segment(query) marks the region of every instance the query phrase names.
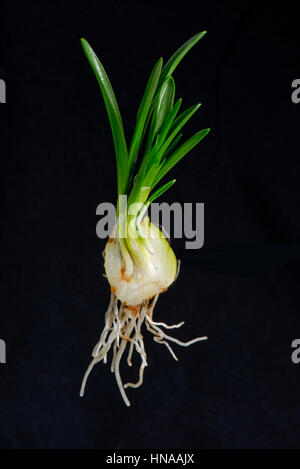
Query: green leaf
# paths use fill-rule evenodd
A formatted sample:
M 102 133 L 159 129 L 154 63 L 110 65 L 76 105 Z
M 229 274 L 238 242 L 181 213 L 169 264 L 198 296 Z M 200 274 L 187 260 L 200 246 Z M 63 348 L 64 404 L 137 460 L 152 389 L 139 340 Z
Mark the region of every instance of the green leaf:
M 145 168 L 144 176 L 143 185 L 148 186 L 152 188 L 153 181 L 160 169 L 161 165 L 160 166 L 160 161 L 157 142 L 158 138 L 157 138 L 156 142 L 151 151 L 150 157 L 144 162 L 146 163 Z
M 164 83 L 161 88 L 158 97 L 154 110 L 151 124 L 146 148 L 145 152 L 147 152 L 151 147 L 154 140 L 158 134 L 166 119 L 172 110 L 174 101 L 175 91 L 175 83 L 172 77 L 169 77 Z
M 142 163 L 136 176 L 134 180 L 133 186 L 128 200 L 128 205 L 140 201 L 140 197 L 141 189 L 147 187 L 152 190 L 152 183 L 154 179 L 157 175 L 161 167 L 159 160 L 159 157 L 157 149 L 157 141 L 151 150 L 144 157 Z
M 167 77 L 171 75 L 176 68 L 187 53 L 208 31 L 202 31 L 191 38 L 178 49 L 172 56 L 162 70 L 158 85 L 157 86 L 157 90 L 153 99 L 153 102 L 149 111 L 153 111 L 154 103 L 156 102 L 160 88 Z
M 179 115 L 174 121 L 174 122 L 171 127 L 169 137 L 172 132 L 180 125 L 181 125 L 181 128 L 194 114 L 200 107 L 202 105 L 201 103 L 197 103 L 197 104 L 192 106 L 188 108 Z
M 151 204 L 155 199 L 159 197 L 171 187 L 173 186 L 173 185 L 176 181 L 176 179 L 174 179 L 170 181 L 162 186 L 150 196 L 147 202 L 147 205 Z
M 119 109 L 113 89 L 104 68 L 93 50 L 87 41 L 82 38 L 81 43 L 84 51 L 97 79 L 104 101 L 108 115 L 111 127 L 113 138 L 116 157 L 117 167 L 118 191 L 119 194 L 125 194 L 127 191 L 129 182 L 129 178 L 128 155 L 122 120 Z
M 156 176 L 153 182 L 153 187 L 163 178 L 166 173 L 170 171 L 170 169 L 174 166 L 190 151 L 209 133 L 210 129 L 208 128 L 200 131 L 190 138 L 184 143 L 167 158 Z
M 158 143 L 158 145 L 159 149 L 164 142 L 164 141 L 169 131 L 178 112 L 182 102 L 182 98 L 178 99 L 173 108 L 171 113 L 169 115 L 165 120 L 163 127 L 161 128 L 160 135 Z
M 202 105 L 199 103 L 189 108 L 180 115 L 174 122 L 172 126 L 170 132 L 170 134 L 164 142 L 159 151 L 161 159 L 170 144 L 184 125 L 195 113 L 199 108 Z
M 169 146 L 165 153 L 163 155 L 162 159 L 159 161 L 163 162 L 173 151 L 181 138 L 183 134 L 181 132 L 172 142 Z
M 132 171 L 141 145 L 143 136 L 145 132 L 145 125 L 148 121 L 148 117 L 153 98 L 156 90 L 160 75 L 162 67 L 163 61 L 161 57 L 155 65 L 152 71 L 145 90 L 141 103 L 138 110 L 135 129 L 134 130 L 133 136 L 130 147 L 129 154 L 129 158 L 130 170 Z
M 190 49 L 205 35 L 207 31 L 202 31 L 194 36 L 181 46 L 172 56 L 166 64 L 163 69 L 161 73 L 161 75 L 158 87 L 160 86 L 160 84 L 164 82 L 167 77 L 171 75 L 180 62 Z

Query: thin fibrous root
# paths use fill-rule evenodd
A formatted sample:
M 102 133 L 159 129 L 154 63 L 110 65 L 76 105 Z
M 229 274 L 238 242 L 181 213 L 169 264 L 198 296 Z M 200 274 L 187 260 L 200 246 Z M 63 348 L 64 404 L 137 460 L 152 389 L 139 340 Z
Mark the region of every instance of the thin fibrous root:
M 153 325 L 160 326 L 164 327 L 168 329 L 172 329 L 181 327 L 184 323 L 184 321 L 181 322 L 177 324 L 172 325 L 168 325 L 162 322 L 155 322 L 152 320 L 151 322 Z M 148 317 L 147 318 L 148 320 Z
M 128 366 L 132 367 L 130 366 L 132 366 L 131 358 L 132 358 L 134 343 L 132 340 L 129 347 L 129 350 L 127 360 Z
M 147 365 L 147 357 L 144 345 L 143 336 L 141 330 L 143 324 L 145 323 L 147 330 L 154 335 L 154 341 L 167 347 L 173 358 L 177 361 L 178 359 L 168 341 L 170 341 L 182 346 L 186 347 L 200 341 L 207 340 L 206 336 L 196 338 L 187 342 L 183 342 L 166 334 L 161 328 L 172 329 L 181 327 L 185 321 L 172 325 L 168 325 L 163 322 L 155 322 L 153 319 L 153 310 L 158 298 L 158 294 L 151 300 L 145 300 L 139 307 L 137 314 L 133 316 L 122 304 L 118 307 L 118 300 L 114 294 L 111 294 L 109 306 L 105 316 L 105 325 L 99 340 L 93 350 L 92 355 L 93 358 L 84 375 L 80 391 L 80 396 L 84 395 L 87 380 L 95 364 L 102 361 L 106 364 L 108 354 L 111 348 L 113 354 L 111 364 L 111 370 L 115 375 L 118 386 L 123 399 L 126 405 L 130 407 L 130 403 L 124 389 L 129 387 L 136 388 L 140 386 L 143 382 L 144 370 Z M 138 381 L 134 383 L 129 382 L 123 385 L 120 373 L 120 362 L 128 344 L 129 346 L 127 361 L 128 365 L 133 366 L 131 361 L 134 349 L 140 355 L 141 361 Z
M 207 336 L 204 336 L 193 339 L 187 342 L 183 342 L 166 334 L 157 326 L 155 324 L 150 318 L 151 317 L 147 316 L 147 319 L 149 322 L 162 338 L 165 338 L 178 344 L 178 345 L 185 346 L 185 347 L 193 344 L 194 343 L 205 340 L 209 339 L 208 338 Z
M 145 366 L 147 366 L 147 364 L 142 363 L 140 367 L 139 374 L 139 379 L 137 383 L 127 383 L 124 385 L 124 389 L 125 388 L 129 387 L 136 388 L 142 385 L 143 381 L 143 377 L 144 371 Z
M 154 337 L 154 341 L 158 343 L 166 345 L 166 346 L 175 360 L 176 361 L 178 361 L 178 359 L 173 350 L 169 344 L 169 343 L 163 340 L 159 337 Z

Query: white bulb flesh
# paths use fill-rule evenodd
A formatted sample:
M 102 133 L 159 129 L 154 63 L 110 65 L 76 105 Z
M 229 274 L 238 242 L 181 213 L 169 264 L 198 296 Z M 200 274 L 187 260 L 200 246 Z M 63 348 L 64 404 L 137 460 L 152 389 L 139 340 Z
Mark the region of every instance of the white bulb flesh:
M 109 240 L 106 245 L 104 252 L 105 263 L 104 264 L 107 278 L 110 284 L 112 291 L 120 301 L 132 306 L 140 305 L 143 301 L 151 298 L 159 294 L 167 289 L 172 284 L 176 277 L 177 267 L 177 259 L 168 241 L 156 225 L 149 223 L 147 226 L 147 242 L 149 247 L 146 251 L 145 263 L 141 255 L 139 263 L 132 257 L 133 267 L 132 275 L 126 276 L 125 265 L 119 240 L 116 236 L 116 227 L 113 231 Z M 142 235 L 146 236 L 146 225 L 142 221 L 140 228 Z

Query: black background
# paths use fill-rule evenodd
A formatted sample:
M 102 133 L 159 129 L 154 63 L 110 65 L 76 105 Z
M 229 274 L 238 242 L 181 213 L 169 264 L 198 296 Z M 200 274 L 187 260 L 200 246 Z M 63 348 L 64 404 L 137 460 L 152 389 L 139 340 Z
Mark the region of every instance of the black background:
M 300 448 L 300 366 L 291 362 L 291 340 L 300 337 L 299 248 L 299 106 L 291 101 L 292 81 L 300 77 L 299 16 L 294 3 L 226 2 L 161 1 L 157 2 L 86 1 L 78 3 L 55 0 L 51 2 L 7 2 L 2 7 L 0 59 L 0 71 L 7 84 L 7 104 L 1 105 L 2 243 L 1 313 L 0 336 L 7 343 L 7 364 L 0 364 L 0 448 Z M 103 201 L 115 202 L 115 169 L 112 139 L 100 91 L 81 48 L 79 37 L 86 37 L 102 60 L 116 92 L 127 135 L 131 134 L 138 104 L 153 63 L 162 55 L 166 60 L 184 41 L 205 28 L 209 32 L 186 57 L 174 74 L 178 94 L 185 108 L 201 100 L 202 108 L 188 125 L 187 135 L 207 126 L 213 131 L 172 171 L 178 181 L 162 200 L 205 203 L 205 246 L 197 251 L 185 250 L 182 241 L 173 242 L 176 253 L 182 260 L 182 268 L 176 284 L 159 299 L 155 317 L 170 322 L 187 321 L 177 334 L 183 341 L 198 335 L 208 335 L 209 340 L 186 349 L 177 347 L 178 363 L 145 333 L 148 361 L 143 388 L 127 391 L 133 406 L 126 408 L 107 365 L 99 364 L 90 377 L 85 398 L 78 398 L 80 382 L 103 324 L 103 316 L 109 300 L 109 287 L 104 277 L 101 253 L 105 242 L 96 237 L 96 206 Z M 123 376 L 134 377 L 133 371 L 123 368 Z

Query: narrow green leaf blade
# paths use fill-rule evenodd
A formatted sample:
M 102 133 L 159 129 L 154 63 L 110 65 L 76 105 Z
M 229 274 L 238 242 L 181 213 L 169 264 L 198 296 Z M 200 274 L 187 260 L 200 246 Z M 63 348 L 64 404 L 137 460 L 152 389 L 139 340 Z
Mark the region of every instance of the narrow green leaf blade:
M 164 141 L 169 131 L 178 112 L 182 102 L 182 98 L 178 99 L 173 108 L 172 111 L 166 119 L 161 129 L 158 144 L 159 149 L 164 142 Z
M 170 131 L 170 135 L 180 124 L 181 126 L 181 128 L 194 114 L 200 107 L 202 104 L 200 103 L 198 103 L 188 108 L 184 111 L 175 119 L 173 124 L 172 125 Z
M 153 187 L 161 180 L 164 175 L 170 171 L 185 155 L 190 151 L 209 133 L 210 129 L 208 128 L 200 131 L 190 138 L 184 143 L 176 150 L 166 159 L 158 173 L 153 182 Z
M 202 31 L 191 38 L 178 49 L 172 56 L 166 64 L 163 69 L 161 73 L 160 83 L 164 83 L 163 82 L 167 77 L 171 75 L 183 58 L 187 53 L 207 32 L 208 31 Z
M 158 97 L 154 110 L 153 114 L 146 147 L 145 152 L 146 152 L 151 148 L 153 143 L 163 124 L 166 118 L 170 113 L 173 107 L 174 102 L 175 90 L 175 83 L 172 77 L 169 77 L 164 83 L 161 88 Z
M 159 159 L 159 155 L 158 151 L 157 140 L 151 151 L 149 154 L 149 156 L 145 162 L 145 169 L 144 176 L 143 185 L 147 186 L 152 187 L 153 181 L 156 177 L 161 167 Z
M 171 187 L 173 186 L 176 181 L 176 179 L 173 179 L 162 186 L 150 196 L 147 202 L 147 204 L 151 204 L 153 201 L 159 197 Z
M 201 106 L 201 102 L 189 108 L 180 115 L 174 122 L 170 130 L 170 134 L 167 138 L 164 143 L 159 150 L 161 158 L 163 157 L 163 155 L 167 149 L 170 144 L 182 128 L 195 113 L 199 108 Z
M 118 190 L 119 194 L 125 194 L 127 190 L 129 180 L 128 161 L 128 155 L 122 120 L 119 109 L 113 89 L 103 66 L 95 53 L 87 41 L 82 38 L 81 43 L 84 51 L 97 79 L 104 101 L 108 115 L 111 127 L 113 138 L 117 164 Z
M 156 90 L 160 75 L 162 67 L 163 61 L 161 57 L 155 65 L 152 71 L 149 79 L 140 105 L 138 110 L 135 129 L 134 130 L 129 152 L 129 156 L 130 168 L 132 169 L 136 160 L 142 141 L 142 138 L 144 134 L 144 129 L 151 106 L 154 95 Z
M 175 83 L 171 75 L 166 81 L 162 88 L 159 96 L 158 103 L 156 110 L 156 119 L 154 137 L 155 138 L 159 132 L 164 122 L 166 117 L 168 116 L 172 109 L 174 104 L 175 88 Z
M 183 134 L 181 133 L 176 136 L 176 137 L 169 146 L 165 153 L 163 155 L 161 162 L 165 159 L 171 154 L 182 137 Z

